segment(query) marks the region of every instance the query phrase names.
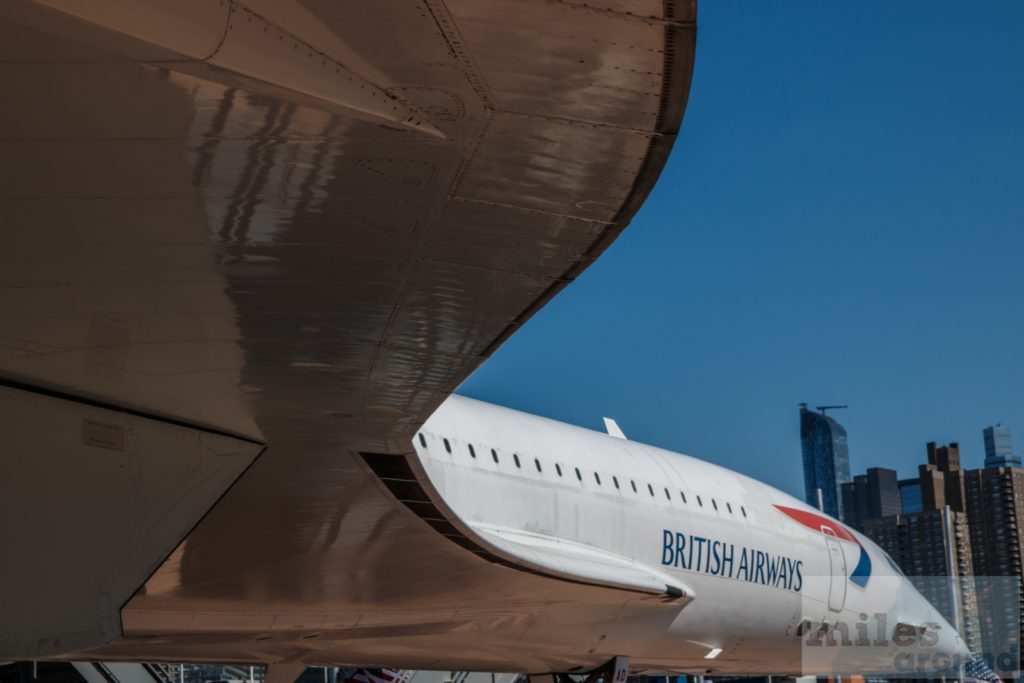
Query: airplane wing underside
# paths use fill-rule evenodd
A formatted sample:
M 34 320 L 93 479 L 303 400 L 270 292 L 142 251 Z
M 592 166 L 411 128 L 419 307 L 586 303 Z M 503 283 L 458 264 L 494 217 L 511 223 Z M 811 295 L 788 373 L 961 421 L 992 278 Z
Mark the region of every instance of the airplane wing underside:
M 628 223 L 660 173 L 678 131 L 692 68 L 695 12 L 692 1 L 378 0 L 366 4 L 308 0 L 9 0 L 0 7 L 0 216 L 4 247 L 0 252 L 0 382 L 9 390 L 82 405 L 79 448 L 132 449 L 132 433 L 175 434 L 195 445 L 222 438 L 266 448 L 210 510 L 182 521 L 170 553 L 146 560 L 157 568 L 127 602 L 110 606 L 121 618 L 114 640 L 72 636 L 77 657 L 193 661 L 298 661 L 419 666 L 459 661 L 463 669 L 549 668 L 598 658 L 609 613 L 627 624 L 631 602 L 619 592 L 572 585 L 490 564 L 447 542 L 389 497 L 359 461 L 358 452 L 406 454 L 411 437 L 438 404 L 507 337 L 600 254 Z M 6 451 L 10 486 L 0 498 L 0 531 L 38 504 L 71 516 L 31 473 Z M 539 618 L 549 603 L 587 597 L 574 652 L 544 652 L 558 623 Z M 48 566 L 59 566 L 61 514 L 55 514 L 35 557 Z M 102 500 L 144 498 L 130 475 L 121 484 L 97 483 L 88 496 Z M 6 652 L 6 656 L 66 656 L 53 634 L 38 633 L 32 651 Z M 17 589 L 27 605 L 49 591 L 43 579 Z M 131 462 L 146 476 L 144 446 Z M 222 476 L 225 487 L 248 459 Z M 509 651 L 520 642 L 533 659 Z

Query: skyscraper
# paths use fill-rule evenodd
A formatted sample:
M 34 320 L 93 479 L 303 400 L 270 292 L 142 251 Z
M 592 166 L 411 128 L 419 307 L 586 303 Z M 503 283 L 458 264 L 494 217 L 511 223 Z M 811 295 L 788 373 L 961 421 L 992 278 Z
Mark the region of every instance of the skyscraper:
M 832 418 L 825 414 L 825 406 L 818 412 L 808 410 L 806 402 L 800 405 L 800 428 L 805 484 L 805 498 L 808 504 L 818 507 L 818 489 L 821 493 L 822 508 L 825 513 L 841 519 L 841 484 L 851 482 L 846 430 Z
M 1022 458 L 1012 454 L 1011 437 L 1009 427 L 998 424 L 984 428 L 983 433 L 985 453 L 985 467 L 1022 467 Z
M 974 575 L 985 577 L 1009 577 L 1015 586 L 1015 591 L 1004 589 L 996 599 L 987 601 L 983 617 L 991 623 L 983 630 L 999 639 L 1009 632 L 1019 631 L 1019 638 L 1024 639 L 1024 623 L 1020 620 L 1024 611 L 1024 581 L 1021 576 L 1024 569 L 1024 485 L 1024 469 L 1017 467 L 987 467 L 980 469 L 967 471 L 965 479 L 966 504 L 972 543 Z M 998 651 L 999 643 L 985 643 L 986 650 Z
M 927 464 L 919 465 L 919 479 L 923 509 L 937 510 L 948 504 L 953 511 L 965 512 L 964 493 L 964 474 L 960 467 L 959 445 L 955 442 L 942 446 L 937 446 L 935 442 L 930 442 L 926 445 L 927 451 Z
M 901 495 L 897 474 L 895 470 L 877 467 L 868 469 L 865 475 L 856 475 L 852 481 L 841 485 L 843 512 L 843 520 L 849 525 L 861 531 L 864 520 L 898 515 L 902 510 Z

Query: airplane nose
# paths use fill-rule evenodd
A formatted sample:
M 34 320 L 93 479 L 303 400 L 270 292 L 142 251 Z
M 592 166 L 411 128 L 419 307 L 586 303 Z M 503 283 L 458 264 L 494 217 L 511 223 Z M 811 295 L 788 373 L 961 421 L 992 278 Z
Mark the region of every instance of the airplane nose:
M 972 657 L 973 655 L 967 646 L 961 635 L 953 625 L 943 619 L 939 624 L 940 629 L 939 642 L 937 648 L 940 651 L 947 654 L 956 661 L 964 661 Z M 941 615 L 937 617 L 941 620 Z
M 903 576 L 900 605 L 897 611 L 899 622 L 894 628 L 892 643 L 895 667 L 897 671 L 906 673 L 909 678 L 928 678 L 951 677 L 958 678 L 965 664 L 973 659 L 973 655 L 959 632 L 907 578 Z M 944 590 L 944 586 L 936 586 L 935 591 Z
M 924 661 L 930 662 L 928 667 L 938 675 L 943 672 L 954 677 L 959 677 L 961 669 L 975 657 L 967 645 L 957 628 L 938 612 L 922 595 L 921 598 L 927 606 L 928 613 L 926 624 L 927 630 L 922 638 Z M 935 638 L 928 638 L 928 631 L 934 631 Z

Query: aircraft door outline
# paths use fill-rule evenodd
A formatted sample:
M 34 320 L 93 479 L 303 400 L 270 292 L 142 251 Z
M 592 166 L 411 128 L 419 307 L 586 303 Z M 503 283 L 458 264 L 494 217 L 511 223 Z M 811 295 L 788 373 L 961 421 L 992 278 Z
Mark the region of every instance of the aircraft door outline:
M 844 551 L 834 530 L 828 526 L 822 525 L 821 529 L 826 541 L 826 546 L 829 558 L 830 572 L 830 577 L 828 599 L 828 607 L 830 611 L 840 612 L 845 604 L 847 585 L 847 565 Z

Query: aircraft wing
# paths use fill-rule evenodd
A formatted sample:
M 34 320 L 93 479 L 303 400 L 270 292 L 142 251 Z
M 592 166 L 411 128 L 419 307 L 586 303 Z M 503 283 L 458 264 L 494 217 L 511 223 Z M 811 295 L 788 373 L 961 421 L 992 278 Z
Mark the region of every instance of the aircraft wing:
M 23 450 L 3 452 L 6 489 L 0 497 L 0 536 L 27 561 L 0 563 L 0 601 L 8 612 L 35 616 L 0 630 L 0 658 L 66 655 L 196 661 L 320 660 L 425 663 L 457 624 L 493 623 L 500 617 L 479 611 L 480 596 L 513 595 L 504 623 L 513 631 L 551 597 L 548 580 L 492 566 L 442 541 L 377 488 L 358 463 L 358 452 L 406 453 L 413 433 L 444 398 L 526 320 L 597 258 L 628 223 L 656 181 L 679 130 L 692 68 L 696 12 L 692 1 L 379 0 L 369 3 L 310 0 L 8 0 L 0 5 L 0 219 L 5 243 L 0 253 L 0 377 L 5 386 L 2 431 Z M 464 654 L 465 668 L 497 669 L 500 647 Z M 417 649 L 395 645 L 404 628 L 420 634 Z M 107 453 L 110 477 L 87 464 Z M 119 537 L 104 520 L 132 521 Z M 74 580 L 76 602 L 55 588 Z

